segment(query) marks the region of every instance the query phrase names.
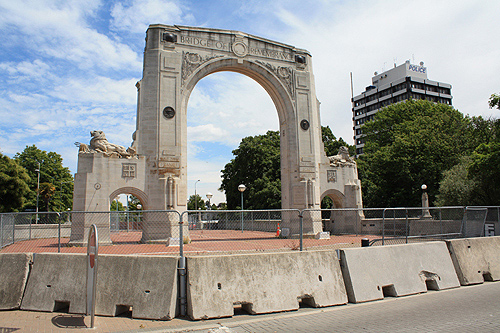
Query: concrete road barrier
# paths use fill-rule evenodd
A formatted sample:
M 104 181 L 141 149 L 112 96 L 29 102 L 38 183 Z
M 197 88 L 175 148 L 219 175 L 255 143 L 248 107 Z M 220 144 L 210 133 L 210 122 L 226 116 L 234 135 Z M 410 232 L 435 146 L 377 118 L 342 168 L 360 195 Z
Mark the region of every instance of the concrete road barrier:
M 44 311 L 55 311 L 66 309 L 71 313 L 85 313 L 86 309 L 86 254 L 70 254 L 45 253 L 33 255 L 33 264 L 26 288 L 25 294 L 22 302 L 21 309 L 25 310 Z
M 175 317 L 177 297 L 177 269 L 178 261 L 177 257 L 142 255 L 125 256 L 119 255 L 101 255 L 99 259 L 96 310 L 96 315 L 115 316 L 130 310 L 132 318 L 163 320 L 169 320 Z
M 137 256 L 99 255 L 98 260 L 97 291 L 96 296 L 96 315 L 114 316 L 126 312 L 134 318 L 141 318 L 162 320 L 174 318 L 176 312 L 177 282 L 177 258 L 164 256 Z M 47 311 L 55 311 L 65 309 L 70 313 L 86 313 L 86 255 L 80 254 L 36 254 L 21 308 L 26 310 Z
M 296 252 L 238 255 L 187 257 L 188 279 L 188 313 L 192 320 L 233 316 L 235 305 L 241 305 L 242 309 L 253 314 L 295 310 L 299 308 L 299 301 L 318 307 L 335 305 L 347 303 L 347 297 L 338 259 L 334 251 L 320 251 L 316 252 Z
M 0 254 L 0 310 L 20 309 L 22 298 L 24 293 L 32 258 L 32 253 L 13 253 L 11 254 Z
M 460 286 L 450 255 L 444 242 L 431 242 L 425 243 L 345 249 L 340 250 L 341 265 L 349 302 L 356 303 L 381 299 L 385 296 L 401 296 L 425 292 L 429 289 L 438 290 L 456 287 Z
M 500 235 L 493 237 L 487 237 L 460 239 L 446 241 L 454 265 L 461 284 L 466 285 L 482 283 L 485 281 L 495 281 L 500 280 Z

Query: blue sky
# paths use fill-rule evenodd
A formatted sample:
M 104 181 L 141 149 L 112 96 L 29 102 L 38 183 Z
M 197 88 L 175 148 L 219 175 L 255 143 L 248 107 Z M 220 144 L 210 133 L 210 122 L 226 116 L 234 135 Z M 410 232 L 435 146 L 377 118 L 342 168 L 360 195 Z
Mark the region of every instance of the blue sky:
M 349 72 L 353 73 L 355 96 L 371 83 L 373 72 L 386 70 L 407 60 L 416 63 L 424 61 L 430 79 L 452 84 L 453 105 L 464 114 L 498 117 L 498 111 L 488 109 L 487 102 L 490 95 L 500 91 L 500 48 L 498 44 L 500 1 L 399 1 L 395 0 L 377 1 L 278 0 L 268 1 L 178 1 L 156 0 L 106 1 L 90 0 L 0 0 L 0 151 L 10 157 L 32 144 L 43 150 L 59 152 L 63 157 L 65 165 L 76 173 L 77 153 L 74 141 L 88 143 L 90 130 L 103 130 L 110 142 L 128 146 L 135 128 L 136 104 L 136 82 L 142 77 L 142 55 L 146 28 L 151 23 L 175 24 L 237 30 L 307 49 L 312 54 L 317 96 L 321 104 L 321 124 L 330 126 L 335 135 L 352 143 L 352 131 Z M 223 194 L 217 191 L 220 184 L 220 171 L 231 158 L 231 152 L 245 136 L 263 134 L 269 129 L 278 130 L 277 113 L 269 97 L 259 85 L 247 77 L 233 73 L 217 73 L 201 80 L 191 95 L 188 107 L 188 194 L 194 194 L 194 183 L 198 178 L 197 190 L 199 194 L 214 193 L 213 202 L 225 201 Z

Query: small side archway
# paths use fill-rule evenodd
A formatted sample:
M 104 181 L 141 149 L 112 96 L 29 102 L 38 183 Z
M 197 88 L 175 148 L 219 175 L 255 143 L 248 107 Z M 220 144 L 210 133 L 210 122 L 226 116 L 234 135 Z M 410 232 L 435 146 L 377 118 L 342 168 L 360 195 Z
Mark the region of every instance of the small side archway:
M 345 204 L 344 203 L 345 195 L 341 192 L 335 189 L 330 189 L 326 191 L 321 195 L 321 200 L 322 202 L 325 197 L 328 197 L 332 200 L 333 204 L 333 208 L 339 209 L 340 208 L 344 208 Z
M 110 202 L 115 199 L 118 195 L 125 194 L 130 194 L 138 198 L 142 205 L 144 211 L 149 209 L 148 202 L 148 197 L 146 193 L 141 190 L 134 187 L 121 187 L 112 192 L 109 196 L 109 198 Z

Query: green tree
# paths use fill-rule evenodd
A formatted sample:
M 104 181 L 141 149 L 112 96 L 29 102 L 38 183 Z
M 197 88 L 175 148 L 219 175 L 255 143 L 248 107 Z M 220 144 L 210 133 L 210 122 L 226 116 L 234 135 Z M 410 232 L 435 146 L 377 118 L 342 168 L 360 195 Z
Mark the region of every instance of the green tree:
M 377 113 L 374 120 L 366 123 L 363 127 L 363 133 L 366 135 L 364 153 L 358 160 L 358 166 L 363 189 L 363 202 L 368 207 L 421 206 L 421 185 L 425 183 L 428 187 L 429 200 L 434 202 L 443 173 L 459 162 L 461 157 L 468 154 L 474 149 L 469 141 L 471 134 L 470 119 L 465 117 L 457 110 L 447 104 L 437 104 L 421 100 L 411 100 L 388 106 Z
M 0 153 L 0 212 L 12 212 L 19 211 L 23 206 L 25 204 L 26 198 L 30 190 L 28 184 L 30 180 L 29 176 L 25 169 L 14 160 Z
M 500 141 L 486 144 L 482 144 L 475 150 L 471 156 L 472 161 L 468 169 L 469 178 L 475 180 L 478 184 L 477 196 L 480 200 L 479 204 L 484 205 L 500 205 L 500 174 L 499 170 L 500 162 Z
M 495 108 L 500 109 L 500 95 L 498 94 L 493 94 L 490 96 L 489 103 L 489 107 L 492 108 L 497 107 Z
M 194 210 L 198 209 L 205 210 L 206 208 L 206 206 L 204 200 L 202 199 L 200 195 L 196 194 L 197 195 L 191 195 L 188 200 L 187 204 L 188 210 Z
M 233 151 L 234 158 L 227 164 L 222 172 L 222 183 L 219 190 L 224 191 L 226 195 L 227 205 L 227 209 L 241 209 L 241 194 L 238 190 L 239 184 L 244 184 L 247 188 L 244 193 L 244 209 L 277 209 L 281 208 L 281 188 L 280 147 L 280 136 L 278 131 L 269 131 L 264 135 L 252 136 L 243 138 L 238 148 Z M 329 127 L 322 127 L 322 137 L 325 148 L 325 153 L 329 156 L 336 155 L 340 146 L 345 146 L 349 147 L 350 151 L 354 152 L 354 146 L 349 146 L 341 137 L 337 140 Z
M 271 209 L 281 208 L 281 204 L 280 155 L 280 139 L 278 131 L 268 131 L 265 135 L 251 136 L 243 138 L 238 148 L 232 152 L 235 157 L 228 163 L 222 171 L 222 183 L 219 190 L 224 191 L 226 195 L 227 205 L 228 209 L 241 209 L 241 198 L 238 190 L 238 186 L 243 183 L 246 187 L 244 194 L 244 209 Z
M 37 171 L 40 162 L 40 191 L 42 190 L 42 184 L 47 183 L 51 186 L 44 185 L 47 190 L 43 193 L 44 197 L 41 196 L 43 192 L 39 192 L 39 211 L 64 211 L 72 207 L 73 185 L 73 178 L 69 169 L 63 166 L 62 156 L 54 152 L 47 152 L 39 149 L 34 145 L 25 147 L 22 153 L 17 153 L 14 158 L 17 162 L 25 168 L 30 178 L 29 187 L 31 190 L 27 197 L 27 202 L 22 209 L 35 209 L 36 205 L 37 183 L 38 172 Z M 48 191 L 49 187 L 55 190 Z
M 125 211 L 126 209 L 124 205 L 119 201 L 115 200 L 113 200 L 110 205 L 110 211 Z
M 324 145 L 324 149 L 327 156 L 332 156 L 338 154 L 338 149 L 342 146 L 348 147 L 350 155 L 353 156 L 355 155 L 355 145 L 350 145 L 344 141 L 341 136 L 337 141 L 335 136 L 331 130 L 329 126 L 322 126 L 322 140 Z
M 439 192 L 436 197 L 435 206 L 464 206 L 477 204 L 476 199 L 477 198 L 476 194 L 478 186 L 476 181 L 468 177 L 468 169 L 472 159 L 468 156 L 464 156 L 459 163 L 448 170 L 444 171 L 442 180 L 440 181 L 439 188 Z

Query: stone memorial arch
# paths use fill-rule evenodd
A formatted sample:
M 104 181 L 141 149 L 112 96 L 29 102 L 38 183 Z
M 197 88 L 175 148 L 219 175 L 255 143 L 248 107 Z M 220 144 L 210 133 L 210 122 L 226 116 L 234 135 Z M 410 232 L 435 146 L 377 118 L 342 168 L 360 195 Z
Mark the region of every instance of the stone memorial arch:
M 181 212 L 187 209 L 187 106 L 190 95 L 198 81 L 210 74 L 223 71 L 237 72 L 253 79 L 267 91 L 275 105 L 279 117 L 281 148 L 281 160 L 282 208 L 289 209 L 320 208 L 320 200 L 332 187 L 339 188 L 339 192 L 344 193 L 343 183 L 349 183 L 342 172 L 337 172 L 335 179 L 329 177 L 335 168 L 325 154 L 322 142 L 319 103 L 316 97 L 311 55 L 306 50 L 237 31 L 154 24 L 148 27 L 144 55 L 143 78 L 137 83 L 138 93 L 137 122 L 133 145 L 123 154 L 104 152 L 80 144 L 78 171 L 75 178 L 74 211 L 107 211 L 113 195 L 133 190 L 147 210 L 176 210 Z M 143 228 L 143 241 L 160 241 L 175 237 L 173 229 L 158 226 L 161 221 L 146 219 Z M 77 243 L 85 239 L 85 231 L 92 221 L 82 218 L 73 225 L 71 241 Z M 321 231 L 321 219 L 307 219 L 304 227 L 306 232 L 315 234 Z M 104 242 L 109 241 L 109 220 L 99 226 L 108 230 L 100 234 Z M 361 204 L 360 199 L 352 200 L 356 206 Z M 350 181 L 359 185 L 357 178 Z M 341 195 L 340 201 L 347 202 Z

